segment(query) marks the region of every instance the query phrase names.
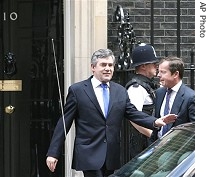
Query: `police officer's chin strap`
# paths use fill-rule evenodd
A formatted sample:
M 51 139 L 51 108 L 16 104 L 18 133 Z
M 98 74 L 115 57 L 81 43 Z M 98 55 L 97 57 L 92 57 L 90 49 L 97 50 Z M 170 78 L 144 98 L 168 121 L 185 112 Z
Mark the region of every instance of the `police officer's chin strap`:
M 59 76 L 57 66 L 56 57 L 54 43 L 53 39 L 52 38 L 52 43 L 54 58 L 56 72 L 57 80 L 58 87 L 59 93 L 60 104 L 62 113 L 63 126 L 64 130 L 65 138 L 66 140 L 67 135 L 66 126 L 64 117 L 64 113 L 63 109 L 64 111 L 63 107 L 61 93 L 59 78 Z M 67 152 L 67 159 L 69 163 L 70 161 L 69 156 Z M 66 146 L 68 150 L 68 142 L 66 145 Z

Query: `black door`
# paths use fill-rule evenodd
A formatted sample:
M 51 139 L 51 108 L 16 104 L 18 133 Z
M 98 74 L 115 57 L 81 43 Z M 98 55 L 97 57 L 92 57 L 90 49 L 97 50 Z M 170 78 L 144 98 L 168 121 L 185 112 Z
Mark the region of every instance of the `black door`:
M 57 172 L 53 174 L 49 172 L 45 164 L 47 148 L 60 112 L 59 97 L 55 65 L 55 57 L 57 63 L 61 86 L 63 86 L 63 6 L 62 1 L 56 0 L 1 0 L 0 3 L 0 91 L 0 177 L 48 177 L 52 176 L 59 177 L 63 176 L 63 158 L 59 161 Z

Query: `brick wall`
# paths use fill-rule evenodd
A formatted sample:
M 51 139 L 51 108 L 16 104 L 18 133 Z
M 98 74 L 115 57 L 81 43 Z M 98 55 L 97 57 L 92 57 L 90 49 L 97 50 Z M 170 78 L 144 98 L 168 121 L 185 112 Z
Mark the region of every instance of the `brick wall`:
M 186 65 L 185 76 L 183 80 L 186 84 L 194 88 L 194 59 L 193 55 L 195 44 L 195 0 L 181 0 L 179 1 L 171 0 L 108 0 L 108 47 L 113 50 L 117 58 L 120 55 L 118 35 L 118 30 L 120 22 L 115 20 L 115 14 L 117 6 L 120 5 L 122 6 L 124 14 L 128 13 L 130 25 L 132 26 L 135 34 L 136 40 L 135 45 L 138 42 L 142 42 L 152 44 L 156 50 L 157 56 L 162 57 L 168 55 L 172 55 L 182 57 Z

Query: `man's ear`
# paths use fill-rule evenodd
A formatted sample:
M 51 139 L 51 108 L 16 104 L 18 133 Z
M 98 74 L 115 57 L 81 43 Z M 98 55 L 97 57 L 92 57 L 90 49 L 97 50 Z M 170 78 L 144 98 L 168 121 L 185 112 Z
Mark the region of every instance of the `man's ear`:
M 179 76 L 179 71 L 177 71 L 173 74 L 175 78 L 179 77 L 180 75 Z

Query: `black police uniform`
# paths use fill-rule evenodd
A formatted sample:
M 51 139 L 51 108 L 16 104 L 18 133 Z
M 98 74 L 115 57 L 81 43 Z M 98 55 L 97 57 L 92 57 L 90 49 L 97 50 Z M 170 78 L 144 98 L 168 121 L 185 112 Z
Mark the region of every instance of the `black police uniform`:
M 146 89 L 150 96 L 153 101 L 153 104 L 149 105 L 143 105 L 142 111 L 150 115 L 152 115 L 154 111 L 154 103 L 155 95 L 154 91 L 159 87 L 158 83 L 157 85 L 154 80 L 140 74 L 135 74 L 129 82 L 124 86 L 128 89 L 132 84 L 135 87 L 139 87 L 139 85 L 140 85 Z M 143 43 L 140 44 L 134 49 L 132 53 L 132 62 L 133 60 L 132 66 L 133 68 L 138 66 L 142 64 L 156 63 L 158 62 L 158 58 L 156 57 L 156 53 L 153 46 Z M 149 144 L 149 138 L 148 138 L 144 135 L 140 133 L 131 125 L 130 144 L 130 156 L 133 157 L 144 150 Z
M 143 88 L 145 88 L 148 93 L 153 101 L 153 104 L 147 105 L 143 105 L 142 111 L 150 115 L 153 115 L 154 111 L 154 107 L 155 91 L 159 86 L 160 85 L 156 84 L 154 80 L 147 77 L 143 75 L 139 74 L 135 74 L 131 80 L 125 85 L 126 89 L 127 89 L 131 86 L 135 87 L 139 87 L 140 84 Z M 137 130 L 131 125 L 130 128 L 131 131 L 130 136 L 130 145 L 129 143 L 130 149 L 130 157 L 132 158 L 145 149 L 149 144 L 149 138 L 148 138 Z

